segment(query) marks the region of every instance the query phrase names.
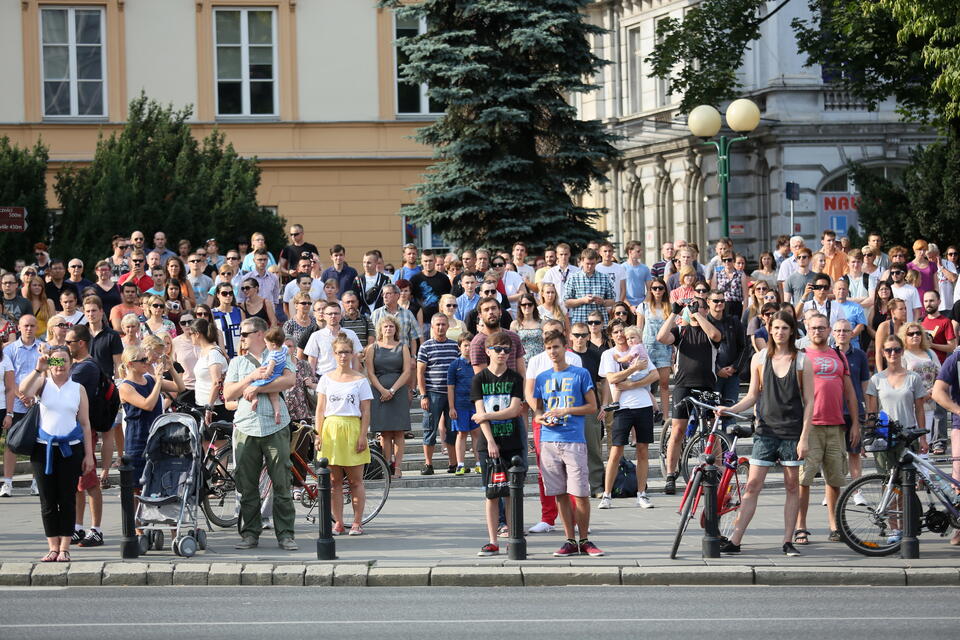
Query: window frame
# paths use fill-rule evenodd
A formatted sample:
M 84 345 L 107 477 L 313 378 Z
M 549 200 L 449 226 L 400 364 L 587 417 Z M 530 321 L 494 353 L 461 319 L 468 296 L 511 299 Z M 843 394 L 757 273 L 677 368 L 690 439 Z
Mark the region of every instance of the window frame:
M 39 84 L 40 114 L 43 120 L 102 120 L 108 118 L 110 105 L 108 87 L 109 83 L 107 29 L 107 7 L 87 4 L 73 5 L 50 4 L 38 7 L 38 18 L 36 22 L 39 48 Z M 70 94 L 70 114 L 47 114 L 47 110 L 45 86 L 47 81 L 45 72 L 44 49 L 45 44 L 43 32 L 44 14 L 48 11 L 67 11 L 67 34 L 68 66 Z M 99 14 L 100 20 L 101 103 L 102 109 L 100 114 L 79 114 L 79 83 L 77 63 L 76 12 L 78 11 L 95 11 Z M 65 46 L 58 43 L 48 46 Z M 93 46 L 85 44 L 81 46 Z
M 391 12 L 392 60 L 392 70 L 394 102 L 393 106 L 394 114 L 397 118 L 409 118 L 438 117 L 443 115 L 444 111 L 430 111 L 429 87 L 427 83 L 420 83 L 419 94 L 421 109 L 415 112 L 401 112 L 399 103 L 400 99 L 400 89 L 399 48 L 397 44 L 397 16 L 395 12 Z M 425 33 L 426 29 L 426 18 L 420 17 L 418 21 L 418 35 Z
M 627 105 L 626 114 L 637 114 L 643 112 L 643 81 L 642 32 L 642 28 L 639 22 L 625 27 L 624 37 L 628 62 L 626 66 L 627 85 L 626 98 Z M 632 47 L 636 38 L 636 49 Z
M 275 119 L 280 117 L 280 92 L 279 87 L 281 71 L 279 57 L 279 24 L 278 7 L 274 5 L 254 6 L 242 6 L 218 5 L 213 7 L 210 16 L 213 72 L 212 82 L 214 117 L 218 120 L 251 119 Z M 266 11 L 271 14 L 272 84 L 273 110 L 270 114 L 250 113 L 250 84 L 249 56 L 250 52 L 248 14 L 252 11 Z M 240 12 L 240 18 L 241 86 L 241 113 L 220 113 L 219 96 L 218 57 L 217 52 L 220 46 L 217 37 L 217 25 L 216 18 L 218 12 Z M 234 44 L 221 46 L 239 46 Z

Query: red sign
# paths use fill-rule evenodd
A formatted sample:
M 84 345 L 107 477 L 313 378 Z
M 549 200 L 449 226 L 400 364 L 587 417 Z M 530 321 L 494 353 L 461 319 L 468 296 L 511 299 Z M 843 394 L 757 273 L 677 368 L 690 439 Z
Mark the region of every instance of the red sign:
M 0 207 L 0 232 L 24 232 L 27 227 L 27 210 L 23 207 Z
M 729 226 L 730 235 L 743 235 L 745 232 L 745 228 L 743 224 L 734 224 Z
M 833 211 L 843 212 L 856 211 L 859 205 L 860 195 L 826 195 L 822 197 L 822 209 L 824 212 Z

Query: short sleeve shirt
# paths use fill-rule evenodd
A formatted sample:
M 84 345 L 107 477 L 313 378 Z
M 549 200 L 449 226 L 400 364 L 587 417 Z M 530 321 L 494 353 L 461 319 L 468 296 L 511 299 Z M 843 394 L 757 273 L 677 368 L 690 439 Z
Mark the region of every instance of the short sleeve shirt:
M 889 382 L 886 371 L 875 373 L 871 378 L 867 388 L 866 394 L 878 398 L 879 409 L 887 413 L 890 418 L 897 421 L 906 428 L 912 428 L 917 426 L 915 400 L 925 397 L 926 393 L 922 379 L 916 373 L 908 371 L 900 386 L 895 389 Z
M 336 363 L 332 347 L 335 336 L 328 326 L 313 332 L 304 348 L 304 355 L 317 358 L 316 373 L 321 376 L 335 369 Z M 363 349 L 356 334 L 352 330 L 341 327 L 340 332 L 345 334 L 351 341 L 353 345 L 354 354 L 361 354 Z
M 635 266 L 626 263 L 624 266 L 626 278 L 626 298 L 628 303 L 635 307 L 645 300 L 647 289 L 647 283 L 651 281 L 653 277 L 649 268 L 645 264 L 640 263 Z
M 364 377 L 344 382 L 334 381 L 328 376 L 324 376 L 319 379 L 316 390 L 318 396 L 325 395 L 324 416 L 361 417 L 362 402 L 373 398 L 372 390 L 368 379 Z
M 960 351 L 956 351 L 947 357 L 943 364 L 937 377 L 937 381 L 942 381 L 947 384 L 951 400 L 955 403 L 960 404 L 960 371 L 957 366 L 960 366 Z M 960 429 L 960 416 L 951 413 L 952 428 L 956 429 Z
M 622 391 L 619 400 L 621 408 L 628 409 L 637 409 L 652 406 L 652 401 L 648 385 L 631 389 L 626 391 Z M 622 353 L 615 347 L 603 352 L 600 363 L 599 373 L 601 377 L 623 370 L 624 366 L 614 359 L 614 354 Z M 633 381 L 640 380 L 656 370 L 652 364 L 645 348 L 640 357 L 647 360 L 646 368 L 629 376 L 628 380 Z
M 460 351 L 457 343 L 451 340 L 438 341 L 430 338 L 420 346 L 416 358 L 418 363 L 426 364 L 425 379 L 427 391 L 437 393 L 446 393 L 447 377 L 447 371 L 451 363 L 460 358 Z
M 474 376 L 471 388 L 470 398 L 473 402 L 482 401 L 485 413 L 503 410 L 511 404 L 513 398 L 523 400 L 523 380 L 518 373 L 509 368 L 500 376 L 494 375 L 488 367 Z M 498 446 L 505 450 L 519 450 L 523 447 L 520 431 L 522 427 L 518 418 L 490 421 L 491 432 Z M 482 431 L 474 431 L 475 437 L 478 437 L 478 450 L 487 451 L 487 443 Z
M 472 339 L 469 352 L 471 365 L 475 366 L 486 367 L 490 361 L 486 349 L 486 343 L 487 335 L 483 333 L 477 333 L 477 335 Z M 517 370 L 517 360 L 523 357 L 525 353 L 518 334 L 512 331 L 504 330 L 511 339 L 512 345 L 512 349 L 507 360 L 507 367 L 513 370 Z
M 589 295 L 596 295 L 606 300 L 615 300 L 617 296 L 615 294 L 609 278 L 604 274 L 596 272 L 591 276 L 582 271 L 575 274 L 568 279 L 564 291 L 564 300 L 579 298 Z M 568 309 L 571 323 L 586 322 L 590 313 L 596 311 L 601 313 L 606 324 L 608 317 L 607 308 L 601 304 L 589 303 Z
M 540 400 L 545 411 L 557 408 L 579 407 L 585 404 L 587 395 L 594 387 L 590 372 L 580 367 L 569 366 L 562 371 L 556 371 L 552 368 L 538 375 L 534 387 L 534 397 Z M 581 415 L 565 415 L 557 425 L 542 424 L 540 440 L 545 442 L 585 443 L 584 425 L 585 417 Z
M 849 375 L 850 369 L 845 356 L 839 355 L 832 347 L 821 351 L 807 347 L 806 356 L 812 363 L 814 378 L 814 412 L 811 424 L 825 426 L 840 425 L 844 424 L 843 408 L 844 400 L 844 377 Z

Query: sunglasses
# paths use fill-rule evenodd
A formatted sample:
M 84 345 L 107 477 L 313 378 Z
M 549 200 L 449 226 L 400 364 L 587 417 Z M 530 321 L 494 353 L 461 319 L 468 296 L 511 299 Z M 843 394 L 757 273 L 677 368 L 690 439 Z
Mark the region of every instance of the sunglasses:
M 772 315 L 775 315 L 771 312 L 767 312 L 762 314 L 763 317 L 772 317 Z
M 242 286 L 239 288 L 243 291 L 247 291 L 252 289 L 255 287 L 249 286 Z
M 192 259 L 187 261 L 190 263 L 198 263 L 202 261 L 199 259 Z
M 907 332 L 906 335 L 908 337 L 914 337 L 921 336 L 923 332 L 917 331 Z
M 905 272 L 901 270 L 891 270 L 890 273 L 890 275 L 903 275 Z
M 152 303 L 151 306 L 153 308 L 162 308 L 165 306 L 162 304 Z
M 495 263 L 491 263 L 493 267 L 498 268 L 500 268 L 505 267 L 505 263 L 501 262 L 493 262 Z
M 710 302 L 714 304 L 722 304 L 726 301 L 723 299 L 713 299 L 708 302 Z
M 829 285 L 812 285 L 811 288 L 813 290 L 822 290 L 829 289 Z
M 69 324 L 65 323 L 59 323 L 54 325 L 49 325 L 54 327 L 63 329 L 64 328 L 69 328 L 70 326 Z
M 603 321 L 593 320 L 588 320 L 586 324 L 593 326 L 601 325 Z
M 61 357 L 48 357 L 48 365 L 53 367 L 65 365 L 65 359 Z
M 496 292 L 495 288 L 491 290 L 483 290 L 480 292 L 484 295 L 494 295 Z
M 129 361 L 132 363 L 145 364 L 149 361 L 147 357 L 137 359 Z
M 535 305 L 531 303 L 521 303 L 519 306 L 522 308 L 527 308 L 534 307 Z
M 893 348 L 885 348 L 884 347 L 883 352 L 889 354 L 898 354 L 902 352 L 904 350 L 900 347 L 895 347 Z
M 617 311 L 612 315 L 619 316 L 626 316 L 627 314 L 627 312 L 623 311 Z
M 234 292 L 226 290 L 222 290 L 218 292 L 218 295 L 225 296 L 223 295 L 227 295 L 232 296 Z
M 301 232 L 291 232 L 289 235 L 292 237 L 297 237 L 303 235 L 303 233 Z
M 299 306 L 310 306 L 311 304 L 311 302 L 307 301 L 303 301 L 296 303 L 298 307 Z
M 504 354 L 504 353 L 508 354 L 512 351 L 512 347 L 506 346 L 492 346 L 486 348 L 499 354 Z
M 651 287 L 651 291 L 664 291 L 665 289 L 666 288 L 661 286 L 657 286 L 655 287 Z
M 708 293 L 709 291 L 709 289 L 703 288 L 699 288 L 695 289 L 696 294 L 697 293 Z
M 241 330 L 240 335 L 242 338 L 246 338 L 251 335 L 255 333 L 257 333 L 257 331 L 253 330 L 255 331 L 245 331 L 247 332 L 242 331 Z
M 338 356 L 351 355 L 354 353 L 351 351 L 339 350 L 341 351 L 335 351 L 335 355 Z
M 728 262 L 732 262 L 735 260 L 732 258 L 724 258 L 723 257 L 722 262 L 726 263 Z
M 83 267 L 83 265 L 71 265 L 67 268 L 72 269 L 82 269 Z
M 210 318 L 210 315 L 204 312 L 197 312 L 195 315 L 196 318 Z
M 456 304 L 447 304 L 446 303 L 445 308 L 458 308 L 458 305 Z M 521 304 L 520 306 L 533 306 L 531 305 L 525 305 Z
M 587 338 L 589 337 L 589 333 L 577 333 L 575 332 L 570 335 L 575 338 Z
M 133 259 L 130 261 L 134 264 L 140 264 L 144 262 L 144 260 L 142 259 Z

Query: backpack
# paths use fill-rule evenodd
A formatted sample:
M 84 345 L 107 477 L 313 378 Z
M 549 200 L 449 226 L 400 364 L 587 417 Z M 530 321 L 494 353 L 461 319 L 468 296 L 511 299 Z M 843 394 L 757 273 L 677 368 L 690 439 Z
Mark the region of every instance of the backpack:
M 620 460 L 618 469 L 611 493 L 613 498 L 632 497 L 637 496 L 637 474 L 635 464 L 624 456 Z
M 88 398 L 89 408 L 89 417 L 91 428 L 96 431 L 102 433 L 108 431 L 113 427 L 115 419 L 120 407 L 119 392 L 112 378 L 104 373 L 101 368 L 97 366 L 99 374 L 96 392 L 92 397 Z

